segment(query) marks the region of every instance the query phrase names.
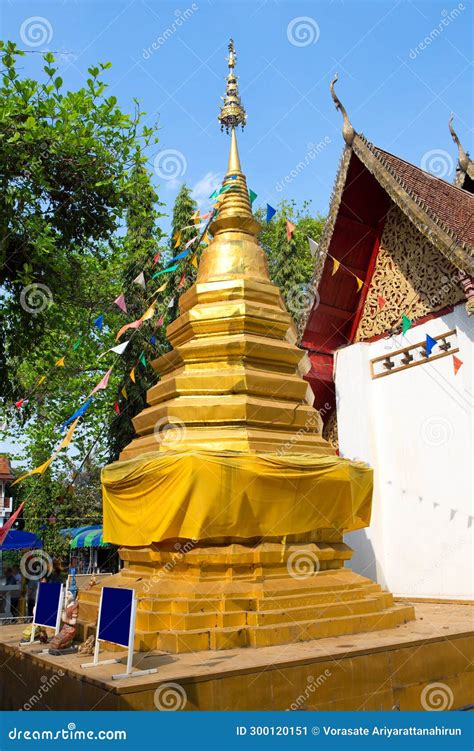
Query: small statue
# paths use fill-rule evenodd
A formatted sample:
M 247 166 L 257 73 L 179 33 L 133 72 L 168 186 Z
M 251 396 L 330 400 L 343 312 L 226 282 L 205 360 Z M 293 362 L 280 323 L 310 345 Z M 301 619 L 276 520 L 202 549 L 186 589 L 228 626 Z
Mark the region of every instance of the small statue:
M 78 651 L 80 654 L 87 655 L 93 655 L 95 646 L 95 639 L 94 635 L 91 635 L 79 646 Z
M 77 622 L 79 606 L 77 601 L 74 597 L 73 592 L 67 590 L 67 601 L 62 613 L 62 619 L 63 625 L 59 633 L 53 637 L 50 643 L 51 650 L 66 650 L 72 647 L 74 637 L 77 631 Z
M 95 575 L 93 575 L 89 581 L 88 588 L 88 589 L 92 589 L 93 587 L 97 585 L 97 579 Z
M 28 627 L 23 630 L 22 635 L 22 643 L 30 642 L 32 630 L 34 627 L 35 633 L 34 638 L 35 640 L 39 639 L 40 643 L 46 644 L 49 638 L 45 628 L 38 626 L 33 626 L 31 623 Z

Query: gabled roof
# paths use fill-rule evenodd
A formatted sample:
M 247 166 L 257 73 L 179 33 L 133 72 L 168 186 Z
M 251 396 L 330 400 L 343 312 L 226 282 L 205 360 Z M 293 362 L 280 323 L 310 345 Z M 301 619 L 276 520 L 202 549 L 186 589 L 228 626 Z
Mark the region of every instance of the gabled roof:
M 8 457 L 0 456 L 0 480 L 9 480 L 13 479 L 13 475 L 11 471 L 10 461 Z

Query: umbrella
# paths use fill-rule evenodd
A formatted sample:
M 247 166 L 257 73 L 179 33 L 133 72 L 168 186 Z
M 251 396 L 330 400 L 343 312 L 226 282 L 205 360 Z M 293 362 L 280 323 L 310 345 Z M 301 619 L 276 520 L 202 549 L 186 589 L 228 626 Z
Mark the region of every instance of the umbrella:
M 10 530 L 0 547 L 0 551 L 42 548 L 43 544 L 41 540 L 32 533 L 30 533 L 18 530 Z

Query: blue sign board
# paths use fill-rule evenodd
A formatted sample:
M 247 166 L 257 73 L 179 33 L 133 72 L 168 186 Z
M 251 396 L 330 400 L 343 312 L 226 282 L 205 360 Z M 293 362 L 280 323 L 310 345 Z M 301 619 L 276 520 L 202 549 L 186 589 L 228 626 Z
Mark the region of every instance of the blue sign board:
M 119 588 L 103 587 L 102 592 L 102 599 L 98 632 L 98 639 L 111 642 L 125 647 L 134 646 L 129 644 L 130 636 L 130 628 L 132 616 L 132 606 L 134 593 L 132 589 L 123 589 Z
M 36 607 L 34 618 L 34 623 L 38 625 L 56 628 L 58 619 L 58 611 L 61 606 L 61 602 L 62 584 L 58 582 L 41 582 L 38 587 L 38 591 Z

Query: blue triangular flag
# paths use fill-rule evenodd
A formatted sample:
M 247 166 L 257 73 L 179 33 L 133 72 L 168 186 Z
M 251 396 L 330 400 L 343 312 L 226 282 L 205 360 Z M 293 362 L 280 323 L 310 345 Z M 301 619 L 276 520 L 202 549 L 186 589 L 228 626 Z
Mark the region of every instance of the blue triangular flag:
M 426 343 L 425 348 L 426 352 L 426 356 L 430 356 L 432 351 L 434 347 L 438 343 L 436 339 L 427 334 L 426 337 Z
M 93 323 L 99 331 L 102 331 L 104 320 L 104 315 L 102 314 L 95 319 Z
M 153 346 L 155 345 L 157 340 L 156 341 L 156 336 L 152 335 L 150 338 L 150 342 Z
M 82 416 L 89 406 L 93 400 L 93 396 L 81 405 L 76 412 L 65 421 L 62 427 L 62 431 L 74 420 L 78 417 Z
M 191 247 L 190 247 L 186 249 L 173 258 L 173 261 L 177 261 L 182 259 L 183 258 L 191 251 Z
M 271 206 L 268 203 L 267 206 L 266 221 L 268 224 L 276 213 L 276 209 L 275 209 Z

